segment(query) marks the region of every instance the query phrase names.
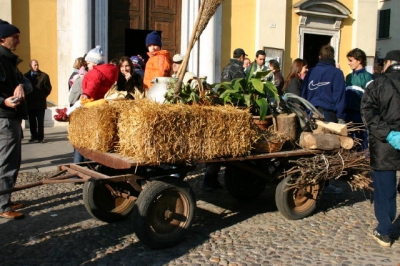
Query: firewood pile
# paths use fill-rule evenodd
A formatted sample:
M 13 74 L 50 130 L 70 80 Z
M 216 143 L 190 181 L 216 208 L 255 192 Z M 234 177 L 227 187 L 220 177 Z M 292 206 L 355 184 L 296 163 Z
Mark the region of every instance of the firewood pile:
M 342 149 L 337 152 L 330 154 L 320 154 L 310 157 L 301 158 L 297 160 L 291 160 L 288 162 L 294 165 L 294 166 L 284 173 L 284 176 L 292 175 L 296 177 L 293 182 L 288 186 L 288 190 L 295 188 L 303 188 L 315 184 L 321 184 L 324 180 L 341 178 L 346 179 L 352 190 L 362 190 L 364 189 L 373 190 L 370 186 L 372 181 L 369 175 L 369 160 L 365 152 L 357 152 L 353 150 L 348 150 Z

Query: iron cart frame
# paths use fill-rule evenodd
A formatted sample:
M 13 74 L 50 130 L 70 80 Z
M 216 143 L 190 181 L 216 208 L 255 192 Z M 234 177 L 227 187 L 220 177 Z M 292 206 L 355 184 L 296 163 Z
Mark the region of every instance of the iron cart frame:
M 0 191 L 0 195 L 46 184 L 69 183 L 83 183 L 83 201 L 86 209 L 92 217 L 107 222 L 114 222 L 126 219 L 129 215 L 134 214 L 134 230 L 138 238 L 147 246 L 154 249 L 170 247 L 180 242 L 193 221 L 196 204 L 193 191 L 184 179 L 187 173 L 194 170 L 195 166 L 180 164 L 168 164 L 156 166 L 137 162 L 114 153 L 103 153 L 82 148 L 77 148 L 81 154 L 92 161 L 76 164 L 66 164 L 58 166 L 58 173 L 41 181 Z M 305 156 L 311 156 L 321 152 L 298 149 L 296 150 L 254 154 L 242 157 L 228 158 L 220 158 L 204 161 L 197 163 L 219 163 L 225 165 L 225 186 L 229 193 L 234 197 L 241 200 L 251 200 L 261 194 L 268 183 L 279 183 L 276 189 L 275 199 L 278 210 L 288 219 L 300 219 L 311 215 L 316 207 L 316 201 L 321 188 L 320 184 L 311 185 L 302 189 L 287 189 L 287 184 L 291 183 L 295 177 L 288 176 L 282 180 L 277 178 L 282 172 L 289 159 Z

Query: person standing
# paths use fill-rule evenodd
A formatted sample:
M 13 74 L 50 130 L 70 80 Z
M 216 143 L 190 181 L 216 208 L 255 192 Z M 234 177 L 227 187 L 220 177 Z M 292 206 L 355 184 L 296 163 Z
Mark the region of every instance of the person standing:
M 266 80 L 272 82 L 277 89 L 279 95 L 281 96 L 283 93 L 282 89 L 284 84 L 284 79 L 282 74 L 280 70 L 280 65 L 278 61 L 274 59 L 271 59 L 268 64 L 269 68 L 272 71 L 267 75 Z
M 257 72 L 261 72 L 269 70 L 267 69 L 269 68 L 265 65 L 266 55 L 265 51 L 261 50 L 258 50 L 256 53 L 255 57 L 256 57 L 254 61 L 249 67 L 245 68 L 245 72 L 246 76 L 248 76 L 250 75 L 250 71 L 253 70 L 252 77 L 254 77 L 255 76 Z
M 346 122 L 362 123 L 360 106 L 362 97 L 367 84 L 373 80 L 373 75 L 366 71 L 365 67 L 367 58 L 365 52 L 360 49 L 356 48 L 347 53 L 348 64 L 353 72 L 346 76 Z M 362 142 L 361 150 L 368 150 L 368 142 L 367 133 L 364 128 L 357 131 L 352 134 L 354 138 L 360 139 Z
M 84 57 L 79 57 L 75 59 L 73 66 L 73 71 L 70 76 L 68 80 L 68 86 L 69 90 L 70 90 L 78 74 L 79 70 L 83 68 L 86 69 L 86 63 L 84 59 Z
M 45 143 L 44 136 L 44 121 L 45 111 L 47 107 L 46 97 L 51 93 L 52 87 L 49 76 L 45 73 L 40 70 L 38 60 L 32 59 L 29 64 L 30 70 L 24 75 L 31 83 L 33 87 L 33 91 L 26 96 L 27 103 L 29 124 L 30 128 L 31 137 L 29 140 L 30 143 L 36 141 L 39 143 Z
M 242 48 L 238 48 L 234 50 L 233 54 L 233 58 L 231 58 L 229 62 L 224 68 L 222 71 L 221 76 L 221 81 L 223 82 L 228 81 L 232 81 L 233 79 L 240 78 L 245 78 L 246 74 L 244 73 L 243 62 L 245 58 L 247 55 L 245 52 Z
M 393 241 L 390 236 L 393 231 L 393 222 L 396 217 L 396 170 L 400 170 L 400 113 L 398 109 L 400 105 L 400 50 L 394 50 L 387 53 L 385 57 L 383 75 L 379 76 L 367 86 L 361 100 L 361 112 L 362 118 L 368 130 L 369 134 L 370 166 L 371 164 L 374 190 L 374 204 L 375 216 L 379 224 L 373 232 L 373 237 L 381 246 L 390 247 Z
M 20 43 L 20 32 L 18 28 L 11 24 L 0 19 L 0 190 L 12 189 L 16 182 L 21 162 L 21 148 L 22 130 L 21 125 L 22 119 L 25 119 L 27 115 L 24 101 L 25 95 L 24 86 L 28 86 L 28 82 L 24 82 L 24 75 L 19 71 L 17 66 L 21 61 L 18 56 L 13 53 Z M 8 219 L 19 219 L 24 217 L 24 213 L 15 210 L 23 205 L 11 202 L 11 193 L 8 194 L 0 195 L 0 217 Z
M 145 90 L 149 90 L 153 85 L 151 82 L 154 78 L 159 77 L 170 77 L 172 68 L 172 61 L 171 54 L 166 50 L 161 50 L 162 46 L 161 38 L 157 31 L 153 31 L 147 35 L 145 40 L 146 46 L 148 50 L 148 54 L 149 58 L 146 64 L 143 82 Z
M 301 96 L 315 106 L 321 113 L 327 122 L 345 123 L 345 93 L 346 93 L 344 76 L 342 71 L 336 67 L 334 56 L 334 48 L 329 45 L 324 45 L 319 52 L 319 61 L 316 65 L 308 71 L 303 81 L 302 86 Z M 342 189 L 335 187 L 329 183 L 329 179 L 325 183 L 324 193 L 338 194 L 342 193 Z
M 92 49 L 86 54 L 85 59 L 88 68 L 88 72 L 83 76 L 82 81 L 82 93 L 80 97 L 80 102 L 84 103 L 97 100 L 104 98 L 104 96 L 113 84 L 117 82 L 119 74 L 119 70 L 117 66 L 113 64 L 104 64 L 104 59 L 103 52 L 101 46 L 97 45 L 96 47 Z M 74 148 L 74 157 L 73 162 L 75 163 L 84 162 L 86 159 Z
M 243 67 L 246 74 L 246 71 L 250 66 L 252 62 L 251 61 L 248 57 L 246 57 L 243 62 Z
M 175 54 L 173 57 L 173 61 L 172 68 L 173 72 L 172 77 L 174 78 L 178 78 L 178 77 L 177 73 L 183 61 L 185 56 L 180 54 Z M 197 76 L 193 73 L 185 70 L 185 73 L 182 82 L 184 83 L 182 84 L 187 84 Z
M 287 77 L 284 83 L 283 90 L 282 88 L 283 93 L 292 93 L 298 96 L 301 96 L 301 92 L 302 84 L 304 78 L 308 70 L 307 63 L 307 61 L 303 59 L 298 58 L 293 61 Z

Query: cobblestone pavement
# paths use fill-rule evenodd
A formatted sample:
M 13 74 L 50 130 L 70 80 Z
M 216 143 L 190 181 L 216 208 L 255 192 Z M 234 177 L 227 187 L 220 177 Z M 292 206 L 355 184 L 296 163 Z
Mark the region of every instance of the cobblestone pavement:
M 333 184 L 344 189 L 344 193 L 339 195 L 323 195 L 318 202 L 317 212 L 312 216 L 296 221 L 287 220 L 277 211 L 274 201 L 274 187 L 268 187 L 257 200 L 245 203 L 235 200 L 224 189 L 213 192 L 204 192 L 201 187 L 203 169 L 199 166 L 196 171 L 189 173 L 187 180 L 195 192 L 197 201 L 197 211 L 193 225 L 188 231 L 185 240 L 178 245 L 164 250 L 151 250 L 141 244 L 133 232 L 132 225 L 133 216 L 122 222 L 109 224 L 93 219 L 86 211 L 82 201 L 82 186 L 71 184 L 46 185 L 15 192 L 12 200 L 22 202 L 28 205 L 21 211 L 26 215 L 26 219 L 11 221 L 0 218 L 0 234 L 1 238 L 0 265 L 231 265 L 389 265 L 393 266 L 400 265 L 400 239 L 389 248 L 380 247 L 371 237 L 371 233 L 376 225 L 370 192 L 351 192 L 349 186 L 344 182 L 334 180 Z M 18 183 L 22 184 L 35 181 L 51 175 L 54 172 L 25 172 L 20 174 Z M 397 238 L 400 234 L 400 218 L 395 222 Z M 400 195 L 396 201 L 400 208 Z

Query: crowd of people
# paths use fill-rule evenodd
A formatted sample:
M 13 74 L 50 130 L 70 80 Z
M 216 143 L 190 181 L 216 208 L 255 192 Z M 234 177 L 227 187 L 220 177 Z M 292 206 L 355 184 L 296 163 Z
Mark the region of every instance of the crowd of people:
M 390 235 L 392 231 L 396 213 L 396 171 L 400 170 L 400 114 L 397 109 L 400 104 L 400 50 L 390 51 L 382 62 L 374 66 L 374 76 L 365 70 L 367 60 L 365 52 L 358 48 L 348 51 L 347 58 L 352 72 L 345 77 L 343 73 L 336 65 L 333 46 L 325 45 L 319 50 L 319 61 L 315 67 L 308 69 L 306 60 L 298 58 L 293 61 L 288 74 L 284 80 L 278 60 L 272 59 L 266 63 L 266 53 L 262 50 L 257 51 L 253 63 L 247 56 L 244 50 L 240 48 L 235 49 L 231 58 L 221 74 L 221 82 L 249 76 L 255 77 L 258 72 L 271 71 L 264 79 L 273 83 L 278 90 L 279 95 L 290 93 L 300 96 L 315 106 L 323 115 L 326 121 L 340 123 L 357 123 L 365 125 L 364 129 L 354 132 L 353 137 L 362 140 L 361 151 L 369 150 L 369 154 L 374 184 L 374 205 L 378 226 L 373 232 L 373 236 L 381 246 L 390 246 L 392 242 Z M 29 119 L 31 137 L 28 142 L 45 143 L 44 134 L 44 114 L 47 106 L 46 99 L 52 88 L 49 76 L 40 70 L 38 60 L 32 59 L 29 63 L 30 70 L 23 75 L 18 69 L 18 65 L 21 61 L 14 52 L 20 43 L 20 32 L 17 27 L 0 19 L 0 185 L 0 191 L 14 188 L 21 162 L 22 119 Z M 153 86 L 152 80 L 157 77 L 176 77 L 185 55 L 177 54 L 173 56 L 166 50 L 162 50 L 161 36 L 154 30 L 147 35 L 145 42 L 149 57 L 146 63 L 140 55 L 126 56 L 105 62 L 102 49 L 99 45 L 92 49 L 84 56 L 76 59 L 73 66 L 74 70 L 68 80 L 70 107 L 104 98 L 107 92 L 115 85 L 117 91 L 123 91 L 126 98 L 134 99 L 135 92 L 143 93 Z M 11 200 L 11 194 L 0 195 L 0 217 L 10 219 L 24 218 L 24 214 L 16 210 L 24 206 Z M 211 191 L 222 187 L 218 180 L 220 164 L 207 164 L 204 180 L 204 189 Z M 341 193 L 341 189 L 331 186 L 327 181 L 324 193 Z M 86 160 L 75 150 L 74 163 Z M 187 82 L 195 77 L 193 73 L 186 72 L 184 80 Z
M 298 58 L 293 61 L 286 79 L 282 77 L 278 61 L 273 59 L 268 62 L 268 68 L 265 62 L 265 51 L 257 51 L 253 64 L 243 49 L 239 48 L 234 51 L 233 56 L 222 72 L 221 81 L 230 81 L 236 78 L 243 78 L 249 75 L 254 77 L 259 71 L 272 70 L 266 77 L 266 80 L 274 83 L 280 95 L 291 93 L 306 99 L 320 111 L 327 122 L 359 124 L 359 130 L 352 133 L 352 137 L 359 140 L 361 144 L 358 151 L 365 151 L 366 156 L 370 158 L 374 188 L 374 207 L 378 225 L 372 234 L 375 240 L 382 246 L 389 247 L 392 243 L 393 223 L 396 217 L 396 171 L 400 171 L 400 118 L 398 110 L 400 103 L 400 50 L 389 51 L 385 58 L 374 65 L 373 75 L 366 70 L 367 58 L 365 52 L 358 48 L 353 49 L 347 53 L 348 64 L 352 72 L 345 77 L 335 60 L 334 47 L 326 45 L 319 50 L 319 60 L 315 67 L 309 69 L 305 59 Z M 204 181 L 205 189 L 211 191 L 222 187 L 218 180 L 219 164 L 207 164 Z M 328 179 L 324 186 L 324 193 L 342 194 L 342 189 L 330 185 Z M 397 190 L 400 194 L 400 184 L 397 184 Z

